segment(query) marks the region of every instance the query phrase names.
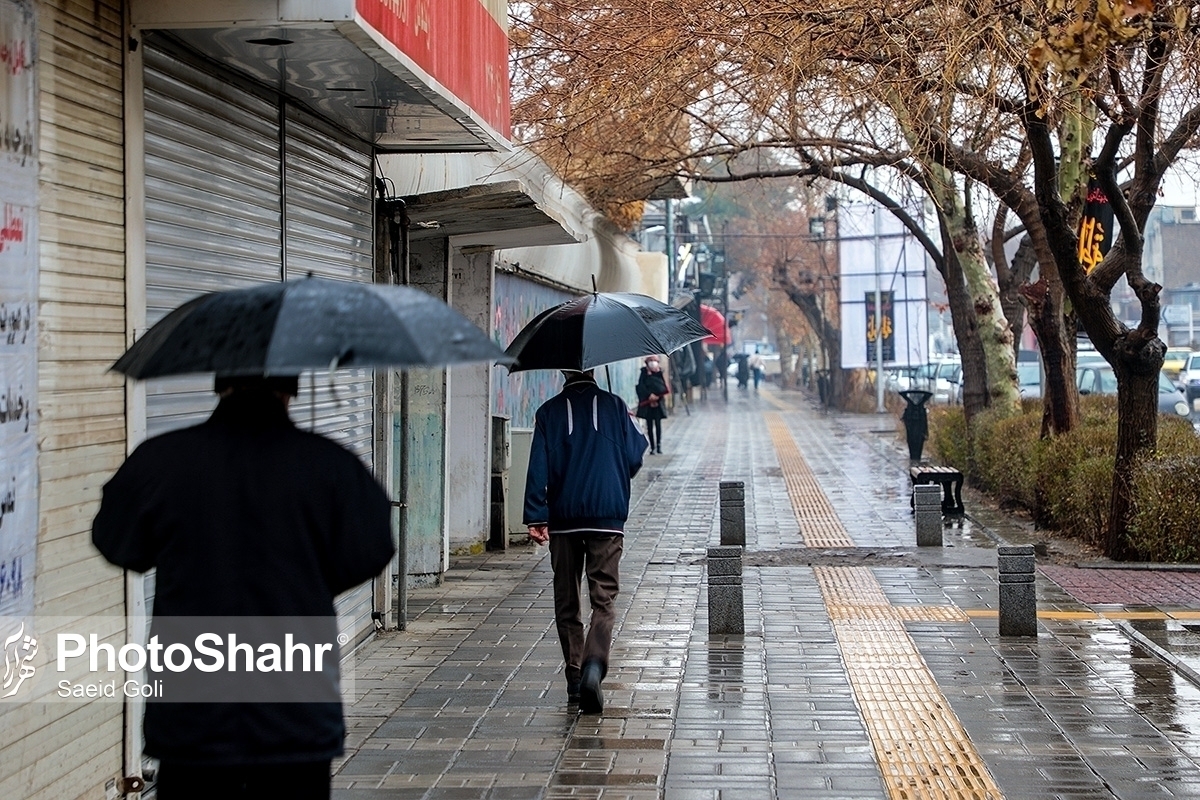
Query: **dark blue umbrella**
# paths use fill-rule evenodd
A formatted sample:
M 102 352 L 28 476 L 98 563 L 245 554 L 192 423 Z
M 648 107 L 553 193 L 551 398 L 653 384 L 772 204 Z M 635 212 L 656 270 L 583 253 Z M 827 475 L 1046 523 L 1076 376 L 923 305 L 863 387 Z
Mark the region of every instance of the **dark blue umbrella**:
M 365 368 L 436 366 L 478 361 L 510 361 L 490 339 L 462 315 L 432 295 L 410 287 L 337 281 L 311 277 L 298 280 L 201 295 L 172 311 L 149 330 L 111 368 L 134 379 L 211 372 L 227 375 L 296 375 L 308 369 Z
M 541 369 L 565 369 L 585 371 L 601 365 L 630 358 L 656 354 L 667 354 L 685 345 L 709 336 L 709 331 L 684 312 L 648 296 L 634 293 L 594 293 L 543 311 L 522 329 L 504 352 L 517 362 L 510 366 L 510 371 Z

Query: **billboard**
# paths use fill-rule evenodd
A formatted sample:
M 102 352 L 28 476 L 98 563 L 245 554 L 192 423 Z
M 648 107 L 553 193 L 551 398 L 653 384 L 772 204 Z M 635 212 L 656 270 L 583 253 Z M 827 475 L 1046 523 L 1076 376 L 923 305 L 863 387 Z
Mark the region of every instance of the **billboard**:
M 929 361 L 928 308 L 925 276 L 926 253 L 919 243 L 886 208 L 871 203 L 839 205 L 836 211 L 840 285 L 841 355 L 843 368 L 869 368 L 875 365 L 875 315 L 874 306 L 876 291 L 882 295 L 885 324 L 882 329 L 885 366 L 921 365 Z M 922 220 L 920 208 L 907 209 L 915 219 Z

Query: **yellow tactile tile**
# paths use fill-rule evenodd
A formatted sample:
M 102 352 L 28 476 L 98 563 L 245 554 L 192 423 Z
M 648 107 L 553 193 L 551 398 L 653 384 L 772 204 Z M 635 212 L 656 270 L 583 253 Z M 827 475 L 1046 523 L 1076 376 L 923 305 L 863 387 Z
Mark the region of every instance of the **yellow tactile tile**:
M 857 703 L 864 718 L 889 795 L 894 800 L 999 800 L 1003 795 L 944 696 L 903 624 L 915 619 L 963 621 L 967 614 L 953 607 L 897 607 L 877 602 L 883 592 L 869 567 L 813 567 L 826 604 Z
M 893 606 L 869 567 L 818 567 L 814 570 L 858 706 L 862 714 L 890 800 L 1002 800 L 1003 794 L 944 696 L 904 625 L 908 621 L 966 622 L 969 614 L 953 606 Z M 854 543 L 802 457 L 787 426 L 777 412 L 765 412 L 766 421 L 805 544 L 810 547 L 853 547 Z
M 777 412 L 767 412 L 765 416 L 769 432 L 775 447 L 787 490 L 806 546 L 811 547 L 852 547 L 853 542 L 841 524 L 834 510 L 817 483 L 816 479 L 801 455 L 789 430 Z

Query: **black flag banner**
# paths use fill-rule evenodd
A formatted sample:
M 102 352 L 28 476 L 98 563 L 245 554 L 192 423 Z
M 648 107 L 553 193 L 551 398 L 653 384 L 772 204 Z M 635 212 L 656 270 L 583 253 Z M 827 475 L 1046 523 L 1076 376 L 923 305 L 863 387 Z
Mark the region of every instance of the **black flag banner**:
M 1113 234 L 1114 213 L 1107 197 L 1093 176 L 1089 180 L 1086 200 L 1079 226 L 1079 259 L 1086 272 L 1090 272 L 1107 254 L 1111 246 Z

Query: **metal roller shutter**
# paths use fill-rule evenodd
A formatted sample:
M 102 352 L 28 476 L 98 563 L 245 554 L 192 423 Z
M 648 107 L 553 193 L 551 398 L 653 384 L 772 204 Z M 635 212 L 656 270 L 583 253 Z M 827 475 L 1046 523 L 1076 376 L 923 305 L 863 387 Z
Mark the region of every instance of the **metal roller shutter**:
M 146 286 L 147 324 L 152 325 L 173 308 L 202 293 L 281 280 L 282 243 L 278 109 L 273 103 L 216 79 L 151 44 L 149 36 L 145 57 Z M 203 421 L 215 406 L 211 377 L 187 377 L 152 381 L 147 386 L 147 436 L 151 436 Z
M 337 280 L 373 282 L 373 240 L 372 163 L 370 154 L 342 140 L 335 131 L 290 106 L 285 119 L 285 197 L 286 211 L 285 254 L 287 279 L 301 278 L 309 274 Z M 373 464 L 374 387 L 372 371 L 366 370 L 318 371 L 305 375 L 293 409 L 297 424 L 328 436 L 361 457 L 370 468 Z M 336 604 L 342 631 L 358 641 L 372 633 L 372 586 L 370 582 L 340 597 Z
M 148 35 L 145 50 L 146 285 L 148 326 L 196 294 L 312 275 L 370 283 L 373 279 L 372 161 L 365 146 L 354 147 L 317 120 L 284 105 L 270 94 L 257 92 L 226 76 L 214 77 L 212 66 L 194 63 L 168 41 Z M 373 383 L 370 371 L 317 372 L 304 377 L 292 414 L 298 426 L 325 434 L 373 465 Z M 215 406 L 211 376 L 155 380 L 147 384 L 147 436 L 204 421 Z M 357 642 L 371 634 L 372 587 L 369 583 L 337 600 L 340 629 Z M 148 608 L 153 600 L 153 573 L 146 580 Z

